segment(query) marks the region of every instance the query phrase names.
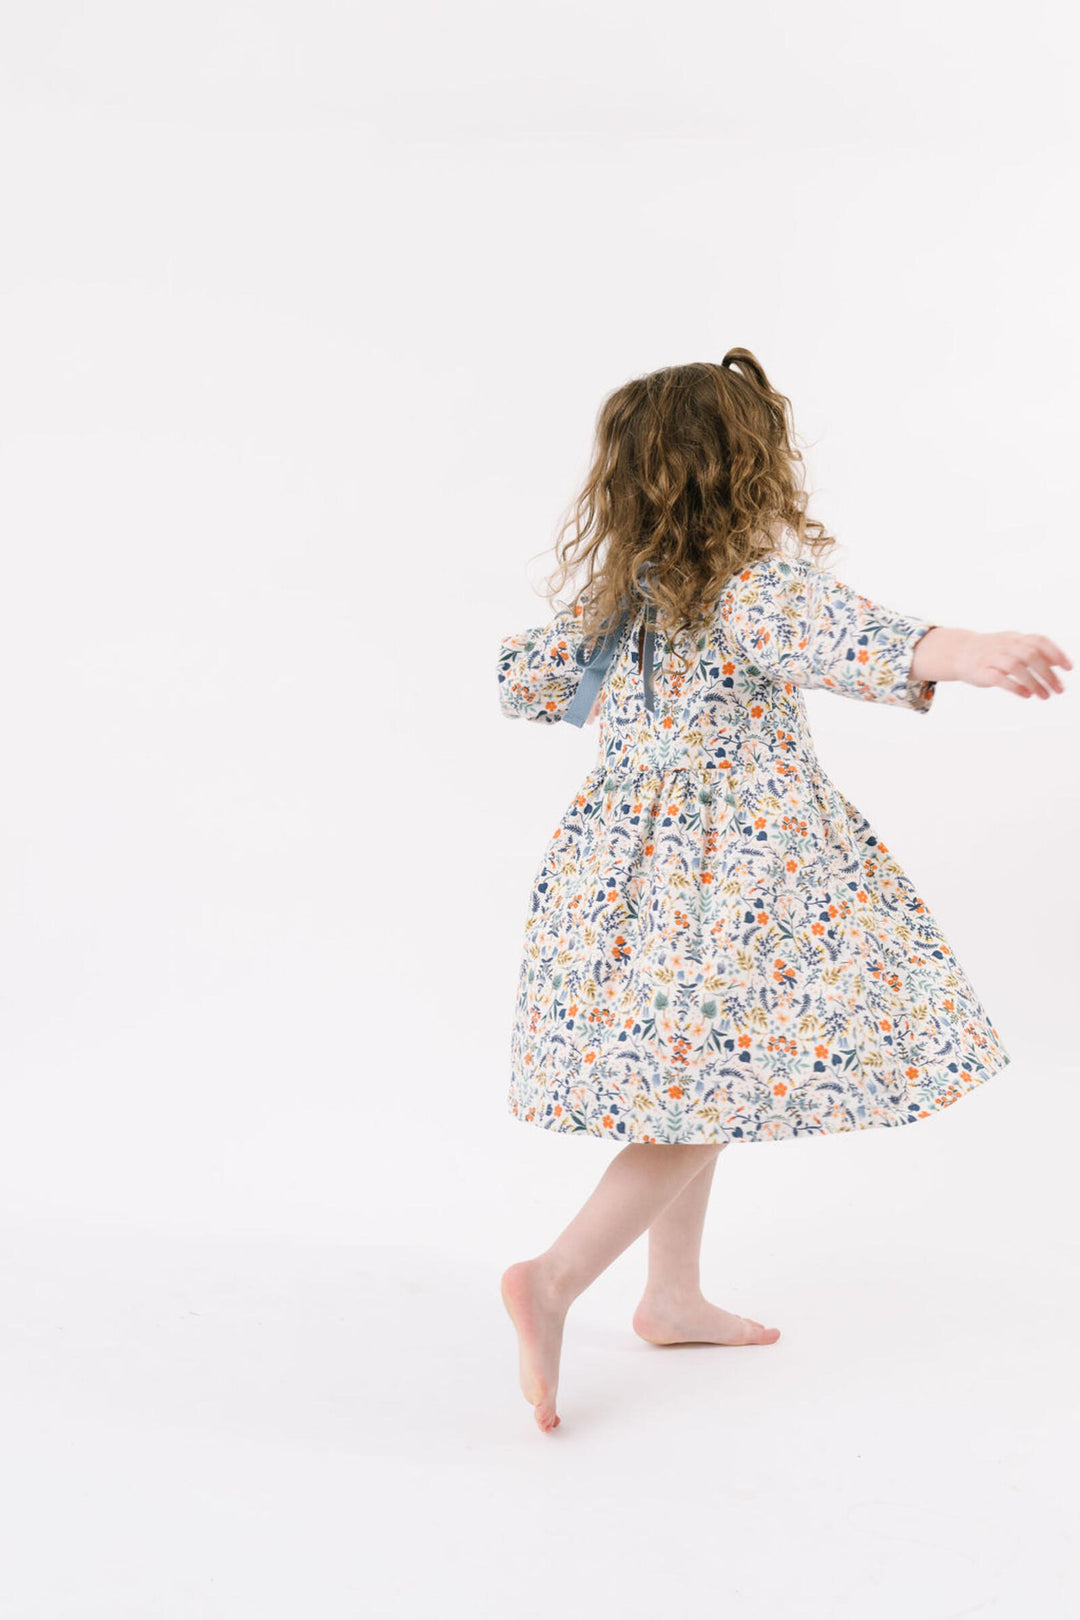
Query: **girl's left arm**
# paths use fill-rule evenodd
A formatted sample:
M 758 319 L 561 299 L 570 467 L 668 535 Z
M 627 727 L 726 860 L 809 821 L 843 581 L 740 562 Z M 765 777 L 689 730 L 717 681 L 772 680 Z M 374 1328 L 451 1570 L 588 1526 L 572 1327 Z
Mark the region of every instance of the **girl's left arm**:
M 560 721 L 576 693 L 582 672 L 575 655 L 581 642 L 580 626 L 583 610 L 579 605 L 558 611 L 550 623 L 506 635 L 500 642 L 497 663 L 499 704 L 504 716 L 548 724 Z

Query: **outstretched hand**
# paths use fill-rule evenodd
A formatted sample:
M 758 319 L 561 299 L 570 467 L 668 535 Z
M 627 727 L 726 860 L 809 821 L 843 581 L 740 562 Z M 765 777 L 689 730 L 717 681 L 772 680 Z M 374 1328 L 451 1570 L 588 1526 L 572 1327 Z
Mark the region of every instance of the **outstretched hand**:
M 957 680 L 980 687 L 999 686 L 1024 698 L 1035 695 L 1047 700 L 1054 692 L 1063 693 L 1066 688 L 1052 666 L 1072 670 L 1071 661 L 1055 643 L 1045 636 L 1014 631 L 986 632 L 934 626 L 916 644 L 911 673 L 913 678 L 926 681 Z
M 1052 666 L 1071 669 L 1071 662 L 1059 647 L 1045 636 L 1008 631 L 986 633 L 972 632 L 970 641 L 960 644 L 956 657 L 958 679 L 979 687 L 998 685 L 1025 698 L 1035 695 L 1047 700 L 1053 692 L 1064 693 L 1064 685 Z

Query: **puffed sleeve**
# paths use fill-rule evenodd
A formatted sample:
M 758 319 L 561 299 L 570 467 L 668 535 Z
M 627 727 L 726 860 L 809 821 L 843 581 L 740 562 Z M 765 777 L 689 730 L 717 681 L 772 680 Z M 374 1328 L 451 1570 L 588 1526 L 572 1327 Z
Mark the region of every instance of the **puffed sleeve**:
M 726 642 L 738 658 L 779 682 L 791 682 L 800 687 L 822 688 L 850 698 L 912 708 L 920 713 L 930 709 L 937 683 L 912 679 L 910 669 L 916 643 L 934 625 L 929 620 L 896 611 L 861 594 L 807 558 L 773 555 L 754 563 L 730 580 L 720 602 Z
M 501 711 L 508 718 L 518 718 L 550 724 L 560 721 L 576 693 L 583 672 L 575 656 L 581 644 L 582 601 L 558 611 L 550 623 L 507 635 L 501 640 L 497 663 L 498 692 Z

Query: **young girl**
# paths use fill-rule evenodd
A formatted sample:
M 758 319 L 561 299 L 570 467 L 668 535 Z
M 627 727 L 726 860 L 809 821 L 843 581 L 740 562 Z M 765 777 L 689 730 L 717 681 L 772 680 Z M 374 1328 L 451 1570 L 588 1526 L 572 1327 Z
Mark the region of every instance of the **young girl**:
M 867 599 L 818 563 L 836 541 L 806 513 L 788 399 L 774 389 L 752 353 L 736 347 L 721 362 L 675 366 L 632 381 L 610 395 L 598 414 L 595 463 L 557 546 L 558 590 L 575 565 L 587 564 L 585 585 L 549 625 L 507 636 L 497 656 L 501 712 L 550 725 L 599 718 L 599 756 L 551 836 L 532 889 L 511 1039 L 510 1111 L 546 1131 L 589 1133 L 623 1145 L 583 1207 L 547 1250 L 504 1271 L 500 1291 L 518 1336 L 521 1387 L 542 1432 L 554 1431 L 562 1329 L 569 1304 L 631 1243 L 648 1230 L 648 1277 L 632 1326 L 652 1343 L 772 1344 L 780 1332 L 709 1303 L 700 1290 L 699 1249 L 716 1158 L 726 1145 L 911 1124 L 960 1100 L 1009 1063 L 1009 1053 L 926 904 L 866 819 L 821 769 L 807 723 L 804 687 L 928 713 L 938 682 L 955 680 L 1045 699 L 1064 688 L 1052 667 L 1072 664 L 1045 635 L 947 628 Z

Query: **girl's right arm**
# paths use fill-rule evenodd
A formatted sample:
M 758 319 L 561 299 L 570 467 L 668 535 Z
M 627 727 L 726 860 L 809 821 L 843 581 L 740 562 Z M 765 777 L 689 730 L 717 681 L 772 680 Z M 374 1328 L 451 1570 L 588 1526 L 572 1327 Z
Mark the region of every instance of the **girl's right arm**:
M 934 626 L 921 637 L 915 645 L 911 669 L 912 679 L 931 682 L 956 680 L 981 687 L 998 685 L 1025 698 L 1035 694 L 1046 700 L 1055 691 L 1062 694 L 1065 687 L 1051 666 L 1072 669 L 1071 662 L 1059 647 L 1046 636 L 1009 631 L 983 633 L 967 629 Z

